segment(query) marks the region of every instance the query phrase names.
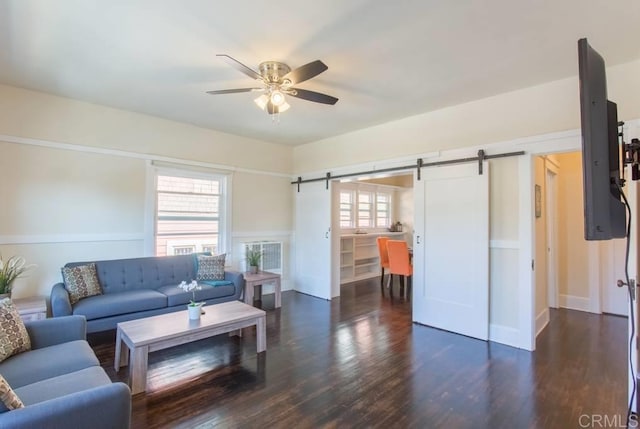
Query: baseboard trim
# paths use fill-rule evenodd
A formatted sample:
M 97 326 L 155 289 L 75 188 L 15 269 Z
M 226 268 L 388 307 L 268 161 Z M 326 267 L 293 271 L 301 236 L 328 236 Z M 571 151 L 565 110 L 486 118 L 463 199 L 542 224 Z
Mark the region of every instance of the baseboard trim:
M 589 298 L 567 295 L 559 294 L 559 306 L 564 308 L 588 312 L 592 312 Z
M 517 348 L 522 348 L 520 344 L 520 331 L 514 328 L 502 325 L 490 324 L 489 327 L 489 340 L 495 342 Z
M 548 324 L 550 320 L 550 315 L 549 310 L 550 309 L 546 308 L 536 317 L 536 338 Z

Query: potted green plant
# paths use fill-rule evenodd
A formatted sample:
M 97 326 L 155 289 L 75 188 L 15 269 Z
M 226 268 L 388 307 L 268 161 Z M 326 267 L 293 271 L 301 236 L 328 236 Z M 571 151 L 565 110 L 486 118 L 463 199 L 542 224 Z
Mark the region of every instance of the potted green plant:
M 246 254 L 247 264 L 249 267 L 249 272 L 255 275 L 258 271 L 262 254 L 260 250 L 252 248 L 247 248 Z
M 13 284 L 14 281 L 25 273 L 28 269 L 32 267 L 31 265 L 26 265 L 26 261 L 23 257 L 17 256 L 13 256 L 6 260 L 5 262 L 0 254 L 0 298 L 10 297 Z

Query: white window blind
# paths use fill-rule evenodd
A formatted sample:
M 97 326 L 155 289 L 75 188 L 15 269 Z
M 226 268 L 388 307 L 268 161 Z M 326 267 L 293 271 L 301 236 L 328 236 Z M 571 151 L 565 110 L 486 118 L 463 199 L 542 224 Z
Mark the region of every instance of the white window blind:
M 355 192 L 352 190 L 341 190 L 340 193 L 340 203 L 339 212 L 340 228 L 355 228 L 355 218 L 354 214 L 355 200 Z
M 386 192 L 380 192 L 380 191 L 376 193 L 376 227 L 381 228 L 385 227 L 389 227 L 391 223 L 391 194 Z
M 357 196 L 358 200 L 357 221 L 357 226 L 360 228 L 375 228 L 374 217 L 374 193 L 367 191 L 358 191 Z

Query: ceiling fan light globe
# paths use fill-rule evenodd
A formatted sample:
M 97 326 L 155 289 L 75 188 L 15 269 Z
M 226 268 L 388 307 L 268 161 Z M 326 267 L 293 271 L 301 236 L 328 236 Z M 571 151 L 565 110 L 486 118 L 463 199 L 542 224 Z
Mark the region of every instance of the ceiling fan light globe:
M 282 104 L 286 102 L 285 99 L 284 94 L 278 90 L 276 90 L 271 93 L 270 99 L 272 104 L 276 106 L 281 106 Z
M 278 107 L 278 112 L 281 113 L 287 111 L 290 107 L 290 105 L 285 101 L 279 106 Z
M 253 100 L 262 110 L 265 110 L 267 104 L 269 100 L 269 96 L 268 98 L 267 95 L 263 94 Z

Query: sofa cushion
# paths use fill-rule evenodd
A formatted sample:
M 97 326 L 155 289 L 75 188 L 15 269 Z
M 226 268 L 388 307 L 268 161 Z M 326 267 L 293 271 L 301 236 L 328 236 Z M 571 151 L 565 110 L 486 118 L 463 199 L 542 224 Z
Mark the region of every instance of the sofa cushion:
M 0 412 L 22 408 L 24 407 L 24 405 L 20 398 L 7 382 L 0 373 Z
M 15 389 L 49 378 L 73 372 L 93 366 L 99 366 L 99 362 L 88 343 L 83 340 L 77 340 L 32 350 L 9 358 L 0 364 L 0 372 L 11 386 Z
M 10 298 L 0 299 L 0 363 L 11 356 L 31 349 L 30 339 L 23 322 L 23 321 Z
M 198 255 L 196 255 L 197 261 L 197 275 L 196 280 L 224 280 L 225 262 L 226 254 L 224 254 L 213 256 Z
M 71 267 L 63 267 L 61 270 L 64 283 L 69 294 L 69 298 L 72 305 L 84 298 L 96 295 L 102 294 L 102 290 L 99 283 L 95 263 Z
M 216 287 L 199 282 L 201 289 L 199 290 L 195 290 L 195 301 L 199 302 L 232 295 L 235 293 L 235 287 L 232 282 L 226 282 L 226 285 Z M 172 307 L 177 305 L 188 304 L 193 298 L 192 292 L 185 292 L 176 285 L 171 285 L 158 288 L 158 291 L 166 295 L 168 300 L 168 306 Z
M 73 315 L 84 315 L 89 320 L 97 319 L 110 316 L 137 312 L 167 307 L 167 297 L 163 294 L 154 290 L 148 289 L 140 289 L 101 295 L 86 298 L 78 302 L 73 308 Z
M 111 381 L 103 369 L 98 366 L 94 366 L 70 373 L 50 378 L 18 388 L 16 392 L 20 397 L 26 406 L 31 405 L 51 399 L 105 385 L 111 384 Z

